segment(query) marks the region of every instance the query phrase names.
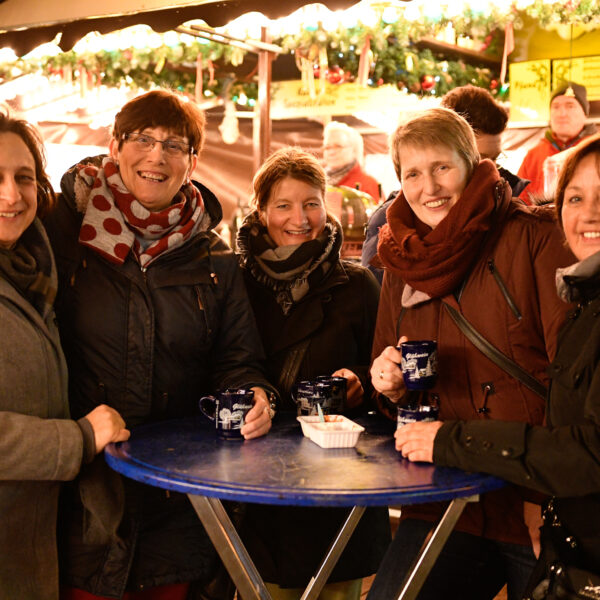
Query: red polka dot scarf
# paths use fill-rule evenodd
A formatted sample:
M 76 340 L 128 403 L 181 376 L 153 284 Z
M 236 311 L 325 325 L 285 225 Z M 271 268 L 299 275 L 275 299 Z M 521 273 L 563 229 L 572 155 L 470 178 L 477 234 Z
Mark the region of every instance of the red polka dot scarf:
M 160 211 L 152 212 L 145 208 L 124 186 L 117 165 L 111 157 L 105 157 L 101 168 L 91 165 L 79 165 L 75 187 L 78 205 L 86 204 L 85 212 L 79 236 L 79 242 L 116 264 L 123 264 L 129 252 L 133 250 L 142 268 L 146 268 L 161 253 L 182 246 L 195 232 L 207 229 L 210 219 L 204 210 L 204 204 L 199 190 L 193 184 L 183 185 L 170 206 Z M 87 202 L 81 197 L 87 195 Z

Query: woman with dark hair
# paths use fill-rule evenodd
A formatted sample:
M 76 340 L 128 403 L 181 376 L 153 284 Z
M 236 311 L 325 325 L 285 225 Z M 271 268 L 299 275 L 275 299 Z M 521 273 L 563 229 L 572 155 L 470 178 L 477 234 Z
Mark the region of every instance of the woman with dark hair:
M 157 89 L 130 100 L 116 116 L 109 154 L 71 168 L 62 179 L 62 199 L 46 225 L 56 254 L 61 287 L 57 303 L 58 322 L 69 368 L 69 399 L 72 412 L 78 416 L 101 402 L 117 408 L 129 426 L 196 414 L 199 398 L 220 388 L 253 388 L 254 404 L 241 431 L 246 440 L 266 434 L 272 424 L 271 390 L 259 365 L 262 349 L 235 255 L 212 230 L 223 216 L 217 198 L 204 186 L 190 180 L 204 139 L 204 116 L 197 106 L 172 92 Z M 69 498 L 61 565 L 65 598 L 130 597 L 184 599 L 192 581 L 206 582 L 214 575 L 218 556 L 187 497 L 124 479 L 109 469 L 101 457 L 83 471 Z
M 325 202 L 326 174 L 314 156 L 297 148 L 284 148 L 270 156 L 255 175 L 253 183 L 253 212 L 248 215 L 238 233 L 237 242 L 247 288 L 267 357 L 267 367 L 271 381 L 277 382 L 282 398 L 282 410 L 296 414 L 296 407 L 290 394 L 294 383 L 324 375 L 342 376 L 347 379 L 347 410 L 360 411 L 369 396 L 368 366 L 380 286 L 367 269 L 339 258 L 343 234 L 339 222 L 327 212 Z M 282 600 L 299 598 L 348 514 L 345 509 L 248 505 L 245 541 L 273 597 Z M 361 578 L 374 573 L 389 541 L 389 518 L 385 507 L 366 511 L 320 597 L 324 600 L 350 600 L 361 597 Z
M 438 397 L 441 421 L 476 421 L 479 427 L 493 426 L 497 421 L 513 421 L 520 427 L 542 425 L 547 369 L 556 352 L 556 334 L 564 319 L 566 305 L 555 295 L 553 280 L 556 268 L 572 263 L 572 255 L 563 245 L 551 212 L 541 209 L 532 210 L 513 200 L 510 188 L 489 159 L 480 160 L 473 131 L 466 120 L 450 109 L 435 108 L 413 116 L 397 128 L 391 139 L 392 158 L 403 190 L 387 210 L 388 224 L 381 229 L 378 255 L 386 268 L 373 348 L 372 383 L 380 394 L 381 407 L 394 415 L 396 406 L 408 400 L 400 366 L 402 356 L 397 347 L 402 340 L 438 340 L 438 378 L 431 392 Z M 539 506 L 523 500 L 540 500 L 513 485 L 482 496 L 480 502 L 470 504 L 462 515 L 417 598 L 421 599 L 457 598 L 479 600 L 492 599 L 506 583 L 510 600 L 520 598 L 535 562 L 533 547 L 540 521 Z M 403 506 L 401 524 L 371 589 L 371 598 L 395 598 L 411 561 L 445 506 L 438 504 Z M 472 440 L 472 451 L 493 455 L 505 449 L 508 461 L 513 450 Z M 410 428 L 399 427 L 395 436 L 400 440 Z M 396 446 L 410 456 L 411 447 Z M 488 344 L 475 344 L 482 337 Z
M 74 479 L 83 463 L 88 462 L 110 442 L 126 440 L 130 435 L 116 410 L 104 405 L 97 407 L 77 421 L 70 420 L 67 398 L 67 372 L 55 322 L 53 304 L 57 286 L 56 269 L 46 234 L 39 219 L 53 207 L 55 197 L 44 169 L 43 143 L 31 124 L 0 113 L 0 329 L 2 336 L 0 347 L 0 582 L 0 597 L 5 598 L 25 598 L 29 600 L 56 600 L 58 596 L 58 566 L 56 542 L 57 507 L 60 481 Z
M 428 461 L 440 465 L 490 473 L 554 497 L 545 504 L 541 554 L 533 581 L 531 598 L 596 598 L 600 589 L 600 319 L 600 145 L 600 136 L 596 135 L 576 148 L 568 157 L 559 176 L 556 194 L 556 209 L 559 222 L 567 243 L 579 262 L 558 270 L 555 277 L 558 294 L 565 302 L 576 304 L 560 333 L 556 355 L 549 369 L 551 382 L 547 411 L 547 427 L 520 422 L 474 421 L 453 420 L 404 427 L 396 437 L 396 447 L 411 460 Z

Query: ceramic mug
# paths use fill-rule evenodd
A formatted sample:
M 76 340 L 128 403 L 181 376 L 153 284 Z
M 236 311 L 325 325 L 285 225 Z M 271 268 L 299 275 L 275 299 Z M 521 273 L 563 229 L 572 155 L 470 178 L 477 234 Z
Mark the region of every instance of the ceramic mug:
M 437 373 L 437 342 L 434 340 L 422 340 L 420 341 L 411 341 L 402 343 L 398 348 L 402 354 L 402 359 L 401 366 L 404 382 L 407 390 L 427 390 L 432 388 L 435 384 Z
M 321 381 L 304 380 L 295 385 L 292 391 L 292 396 L 297 406 L 297 414 L 300 416 L 308 416 L 318 414 L 317 404 L 320 404 L 323 414 L 330 414 L 330 410 L 332 394 L 332 383 Z
M 331 384 L 331 395 L 330 402 L 328 407 L 330 414 L 342 414 L 346 406 L 347 390 L 347 381 L 346 377 L 322 375 L 321 376 L 317 376 L 316 381 L 323 382 Z
M 202 413 L 215 423 L 216 432 L 219 437 L 225 439 L 243 439 L 241 429 L 244 424 L 246 415 L 253 406 L 254 391 L 245 389 L 226 389 L 217 392 L 215 396 L 208 396 L 202 397 L 199 401 L 199 406 Z
M 430 404 L 408 407 L 398 407 L 397 424 L 397 429 L 409 423 L 422 422 L 430 422 L 438 420 L 439 408 L 438 404 L 430 403 Z

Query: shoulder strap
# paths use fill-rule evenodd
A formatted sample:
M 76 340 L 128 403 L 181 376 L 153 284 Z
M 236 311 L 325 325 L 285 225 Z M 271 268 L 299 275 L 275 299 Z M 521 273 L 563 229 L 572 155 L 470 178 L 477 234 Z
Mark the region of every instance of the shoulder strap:
M 547 394 L 547 388 L 529 373 L 499 350 L 477 331 L 469 321 L 457 310 L 445 302 L 443 302 L 444 307 L 456 325 L 473 345 L 499 367 L 511 376 L 519 381 L 525 386 L 539 396 L 545 399 Z

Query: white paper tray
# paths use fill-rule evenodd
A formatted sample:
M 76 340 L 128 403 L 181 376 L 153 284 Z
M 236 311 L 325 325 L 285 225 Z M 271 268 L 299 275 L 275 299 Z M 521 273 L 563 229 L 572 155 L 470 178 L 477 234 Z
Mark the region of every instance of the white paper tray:
M 364 431 L 364 427 L 361 426 L 342 415 L 325 415 L 326 420 L 323 424 L 318 416 L 298 416 L 297 419 L 300 423 L 304 435 L 323 448 L 347 448 L 355 446 L 361 433 Z

